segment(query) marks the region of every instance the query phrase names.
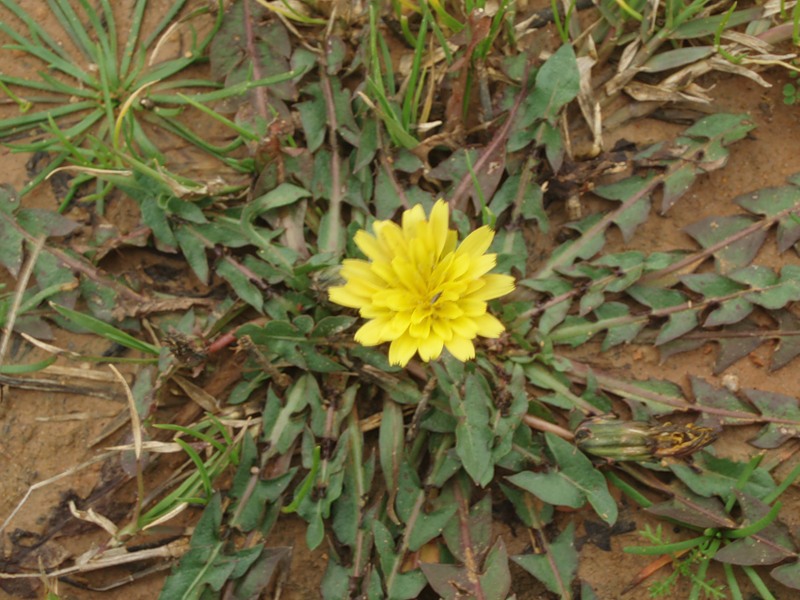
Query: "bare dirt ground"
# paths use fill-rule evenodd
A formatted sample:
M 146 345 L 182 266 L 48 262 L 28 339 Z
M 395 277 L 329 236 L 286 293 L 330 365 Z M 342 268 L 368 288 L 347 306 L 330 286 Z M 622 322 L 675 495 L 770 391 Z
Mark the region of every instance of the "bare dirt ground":
M 680 229 L 706 216 L 729 214 L 738 210 L 730 201 L 740 194 L 769 186 L 783 185 L 787 176 L 800 171 L 800 107 L 783 105 L 781 88 L 788 79 L 783 71 L 770 71 L 764 75 L 774 86 L 766 90 L 745 79 L 728 76 L 704 80 L 704 84 L 714 86 L 715 110 L 748 113 L 757 126 L 750 137 L 732 146 L 728 166 L 699 179 L 692 190 L 666 218 L 654 215 L 641 229 L 627 247 L 645 250 L 691 247 L 691 241 Z M 92 445 L 115 416 L 125 410 L 124 394 L 110 376 L 97 387 L 103 398 L 80 393 L 38 391 L 4 384 L 0 404 L 0 458 L 4 467 L 0 483 L 0 521 L 9 516 L 31 485 L 58 476 L 100 454 L 108 439 Z M 47 544 L 47 554 L 35 556 L 43 569 L 59 563 L 65 556 L 75 556 L 107 537 L 102 532 L 71 519 L 66 502 L 71 498 L 86 498 L 99 482 L 110 477 L 97 462 L 34 492 L 3 533 L 0 548 L 5 553 L 35 541 L 39 535 L 58 525 L 64 529 Z M 651 558 L 623 554 L 622 547 L 641 543 L 635 531 L 651 520 L 638 510 L 623 508 L 618 529 L 598 532 L 590 514 L 578 536 L 585 541 L 581 551 L 580 577 L 592 585 L 601 600 L 650 598 L 643 585 L 624 595 L 623 589 Z M 665 377 L 685 386 L 689 375 L 699 375 L 717 384 L 720 378 L 711 374 L 714 358 L 710 347 L 672 357 L 662 365 L 656 351 L 649 347 L 627 347 L 599 356 L 595 347 L 587 346 L 580 353 L 597 365 L 632 378 Z M 316 598 L 326 562 L 325 548 L 311 554 L 305 549 L 303 524 L 288 519 L 276 527 L 270 544 L 293 546 L 292 566 L 283 587 L 282 599 Z M 738 377 L 742 387 L 754 387 L 800 397 L 800 386 L 792 365 L 774 373 L 767 372 L 764 356 L 769 348 L 763 347 L 727 370 Z M 156 598 L 164 576 L 163 571 L 103 594 L 60 583 L 59 595 L 66 600 L 124 597 L 131 600 Z M 652 120 L 640 120 L 612 134 L 642 144 L 673 137 L 682 128 Z M 0 181 L 18 188 L 29 178 L 29 157 L 1 149 L 3 172 Z M 754 431 L 738 430 L 728 433 L 715 445 L 719 454 L 741 459 L 756 451 L 745 443 Z M 169 259 L 134 253 L 113 259 L 125 271 L 152 275 L 152 265 Z M 520 552 L 531 542 L 520 524 L 497 525 L 496 534 L 505 536 L 510 553 Z M 43 597 L 35 581 L 0 585 L 0 599 Z M 515 589 L 519 598 L 550 598 L 530 576 L 517 569 Z M 113 520 L 123 523 L 134 489 L 123 486 L 105 512 Z M 72 350 L 101 355 L 107 347 L 89 347 L 79 336 L 58 332 L 54 344 Z M 25 200 L 31 205 L 52 208 L 57 205 L 56 189 L 44 184 Z M 800 495 L 791 489 L 782 513 L 792 526 L 800 526 Z M 777 259 L 768 245 L 761 264 L 798 263 L 798 257 L 788 252 Z M 110 217 L 123 221 L 129 208 L 122 199 L 109 205 Z M 132 568 L 121 568 L 102 577 L 106 582 L 135 574 Z M 782 449 L 788 458 L 778 474 L 788 472 L 797 460 Z M 796 597 L 791 590 L 773 589 L 775 596 L 784 599 Z M 12 347 L 11 361 L 29 362 L 34 357 L 15 355 Z M 552 207 L 555 222 L 564 219 L 560 207 Z M 195 285 L 185 267 L 174 265 L 186 273 L 185 286 Z M 13 290 L 15 282 L 2 272 L 1 280 Z M 188 526 L 196 515 L 186 514 L 184 521 Z M 46 21 L 47 11 L 34 9 Z M 130 366 L 122 370 L 130 375 L 136 367 Z M 8 68 L 24 69 L 27 65 L 15 64 Z

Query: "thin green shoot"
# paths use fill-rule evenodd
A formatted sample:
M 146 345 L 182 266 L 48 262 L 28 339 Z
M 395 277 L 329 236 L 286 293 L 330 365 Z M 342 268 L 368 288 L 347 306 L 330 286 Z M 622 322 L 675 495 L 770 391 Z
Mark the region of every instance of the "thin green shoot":
M 119 329 L 92 316 L 49 302 L 50 306 L 63 317 L 75 325 L 111 341 L 117 343 L 130 349 L 139 351 L 151 355 L 158 356 L 160 352 L 159 348 L 154 345 L 140 340 Z
M 181 438 L 177 437 L 172 441 L 181 446 L 195 466 L 197 475 L 198 475 L 205 493 L 205 497 L 208 498 L 213 494 L 213 487 L 211 478 L 204 462 L 197 452 L 191 447 L 191 445 Z M 188 501 L 185 497 L 183 500 Z
M 0 374 L 9 375 L 15 375 L 31 373 L 41 371 L 52 364 L 57 360 L 57 356 L 50 356 L 37 362 L 26 364 L 4 364 L 0 365 Z
M 196 428 L 192 428 L 173 424 L 155 424 L 154 428 L 171 431 L 179 432 L 196 438 L 211 445 L 218 451 L 223 452 L 227 449 L 227 445 L 220 442 L 213 437 L 200 431 Z
M 472 181 L 475 192 L 477 194 L 481 211 L 487 210 L 487 206 L 481 185 L 473 166 L 469 151 L 465 151 L 465 160 L 469 174 Z
M 411 70 L 406 83 L 402 112 L 402 122 L 405 130 L 410 131 L 412 125 L 416 123 L 419 112 L 419 102 L 424 88 L 425 78 L 425 73 L 421 68 L 423 56 L 425 52 L 429 18 L 427 12 L 423 16 L 415 46 Z
M 285 18 L 307 25 L 326 25 L 327 21 L 323 19 L 310 17 L 299 12 L 285 0 L 278 0 L 271 2 L 267 2 L 264 0 L 258 0 L 259 3 L 271 11 Z
M 715 32 L 714 41 L 715 50 L 727 60 L 734 64 L 741 64 L 743 57 L 739 56 L 735 56 L 725 50 L 721 44 L 721 37 L 723 32 L 726 28 L 729 20 L 731 16 L 736 9 L 738 3 L 734 2 L 726 12 L 717 29 Z
M 795 3 L 795 4 L 792 10 L 792 21 L 793 25 L 792 32 L 792 39 L 794 46 L 800 46 L 800 3 Z
M 14 102 L 18 105 L 20 112 L 24 114 L 28 112 L 33 106 L 33 102 L 24 99 L 18 96 L 11 91 L 5 84 L 1 79 L 0 82 L 0 90 L 4 93 Z
M 776 598 L 768 588 L 753 567 L 749 566 L 741 566 L 742 569 L 750 580 L 756 590 L 761 596 L 761 600 L 777 600 Z
M 644 19 L 643 15 L 630 6 L 625 0 L 614 0 L 621 10 L 626 14 L 631 17 L 640 22 Z M 571 13 L 574 2 L 570 9 Z
M 561 39 L 562 43 L 567 44 L 569 43 L 569 36 L 567 16 L 565 14 L 565 19 L 562 21 L 558 0 L 550 0 L 551 8 L 556 29 L 558 32 Z
M 458 33 L 462 31 L 464 27 L 464 25 L 446 11 L 440 0 L 422 0 L 422 4 L 426 5 L 426 7 L 432 7 L 442 25 L 450 30 L 454 33 Z
M 312 455 L 312 466 L 309 472 L 304 479 L 297 492 L 292 502 L 288 505 L 281 508 L 281 513 L 292 513 L 296 512 L 302 502 L 311 490 L 316 478 L 320 466 L 321 458 L 321 446 L 315 446 Z
M 510 4 L 510 0 L 502 0 L 492 20 L 489 33 L 475 48 L 474 54 L 478 59 L 482 60 L 486 59 L 503 24 L 506 20 L 508 13 L 508 8 Z M 513 32 L 513 24 L 509 29 Z

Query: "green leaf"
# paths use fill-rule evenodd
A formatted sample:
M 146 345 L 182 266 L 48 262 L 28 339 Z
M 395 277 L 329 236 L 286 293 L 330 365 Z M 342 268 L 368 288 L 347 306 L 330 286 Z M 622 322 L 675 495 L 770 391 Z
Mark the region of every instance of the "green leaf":
M 19 277 L 19 272 L 22 265 L 23 257 L 23 246 L 24 236 L 12 223 L 7 215 L 3 214 L 0 217 L 0 264 L 6 267 L 11 275 L 15 278 Z
M 695 494 L 689 490 L 685 490 L 673 498 L 665 502 L 651 506 L 646 509 L 648 513 L 688 525 L 704 529 L 709 528 L 734 528 L 736 524 L 727 513 L 723 504 L 717 497 L 706 498 Z
M 78 312 L 50 302 L 50 305 L 54 310 L 77 326 L 131 349 L 139 351 L 152 356 L 158 356 L 160 352 L 158 347 L 143 341 L 136 339 L 125 332 L 102 321 L 86 314 Z
M 266 402 L 262 414 L 263 431 L 262 438 L 268 443 L 267 456 L 278 454 L 282 455 L 288 452 L 305 426 L 305 417 L 304 410 L 308 403 L 309 399 L 306 393 L 306 381 L 302 379 L 293 384 L 286 394 L 285 403 L 278 397 L 272 387 L 268 388 Z
M 641 198 L 619 213 L 615 215 L 613 222 L 620 228 L 625 242 L 629 242 L 638 226 L 645 222 L 649 216 L 651 207 L 651 194 L 644 194 Z M 651 186 L 654 175 L 649 175 L 645 177 L 633 176 L 612 184 L 600 186 L 595 190 L 596 194 L 606 199 L 624 201 Z
M 730 275 L 737 281 L 750 284 L 754 290 L 745 296 L 747 300 L 765 308 L 775 310 L 783 307 L 790 302 L 800 300 L 800 267 L 792 265 L 785 265 L 781 270 L 780 278 L 769 268 L 754 265 Z
M 776 448 L 792 438 L 800 436 L 800 410 L 797 398 L 777 393 L 751 389 L 746 389 L 744 394 L 761 414 L 761 416 L 782 421 L 768 423 L 760 430 L 756 438 L 749 443 L 758 448 Z
M 571 45 L 565 43 L 554 53 L 549 58 L 536 74 L 534 90 L 523 102 L 520 119 L 522 123 L 531 122 L 536 119 L 545 118 L 552 121 L 557 115 L 561 108 L 573 100 L 578 94 L 580 87 L 580 76 L 574 51 Z
M 446 600 L 457 600 L 466 596 L 472 598 L 483 598 L 487 600 L 506 600 L 511 586 L 511 575 L 509 569 L 507 552 L 503 540 L 499 538 L 488 554 L 481 571 L 470 569 L 468 564 L 463 566 L 440 563 L 423 563 L 421 567 L 431 587 L 438 596 Z
M 218 493 L 212 496 L 194 530 L 188 551 L 181 559 L 178 565 L 166 580 L 159 597 L 164 600 L 179 598 L 186 600 L 197 600 L 208 590 L 219 592 L 228 580 L 242 576 L 259 557 L 263 549 L 261 544 L 229 554 L 225 552 L 225 544 L 219 534 L 222 521 L 221 497 Z
M 481 374 L 469 374 L 465 382 L 465 390 L 463 402 L 456 396 L 451 396 L 451 409 L 458 422 L 455 433 L 456 437 L 456 451 L 466 471 L 477 485 L 484 487 L 492 480 L 494 469 L 490 450 L 493 445 L 493 437 L 489 422 L 492 398 L 487 381 Z
M 263 297 L 262 293 L 249 279 L 241 270 L 228 260 L 223 260 L 219 262 L 216 270 L 217 274 L 229 283 L 239 298 L 249 304 L 258 311 L 262 311 L 263 307 Z
M 549 591 L 564 598 L 571 597 L 570 591 L 572 581 L 577 573 L 578 561 L 578 554 L 574 541 L 574 523 L 570 522 L 561 534 L 552 542 L 547 544 L 547 554 L 532 554 L 512 556 L 512 560 L 545 585 Z
M 735 488 L 742 474 L 748 467 L 748 463 L 734 461 L 722 458 L 717 458 L 705 451 L 701 451 L 693 455 L 695 466 L 691 467 L 684 464 L 671 464 L 670 469 L 693 491 L 702 496 L 709 497 L 715 495 L 727 500 Z M 758 498 L 764 497 L 775 489 L 776 485 L 767 471 L 762 468 L 757 468 L 748 479 L 742 491 Z
M 393 600 L 411 600 L 417 598 L 426 584 L 425 575 L 418 569 L 407 572 L 401 572 L 400 565 L 405 558 L 395 553 L 395 543 L 387 527 L 376 519 L 373 523 L 374 541 L 384 575 L 387 597 Z
M 555 464 L 559 469 L 545 473 L 524 472 L 507 477 L 508 480 L 551 504 L 569 506 L 575 508 L 582 506 L 585 500 L 589 501 L 597 513 L 606 523 L 613 524 L 616 520 L 618 512 L 616 503 L 610 494 L 604 477 L 593 465 L 591 461 L 573 445 L 550 433 L 545 433 L 547 444 L 554 457 Z
M 313 153 L 321 146 L 325 138 L 328 128 L 328 117 L 325 103 L 319 83 L 314 83 L 305 87 L 303 92 L 313 97 L 312 99 L 304 102 L 297 103 L 293 106 L 299 113 L 301 123 L 305 134 L 306 146 L 309 152 Z
M 712 216 L 685 227 L 684 231 L 692 237 L 705 249 L 712 247 L 718 248 L 714 253 L 717 266 L 717 271 L 721 274 L 726 275 L 743 268 L 750 264 L 763 244 L 767 234 L 767 229 L 760 228 L 737 240 L 725 243 L 727 239 L 738 234 L 743 230 L 751 226 L 753 221 L 750 217 L 736 215 L 734 216 Z
M 425 502 L 426 494 L 422 487 L 416 472 L 406 459 L 401 465 L 397 498 L 397 515 L 406 525 L 405 534 L 409 551 L 413 552 L 418 550 L 424 545 L 440 535 L 457 510 L 457 505 L 454 503 L 444 504 L 429 512 L 425 512 L 421 507 Z
M 175 229 L 174 234 L 182 253 L 199 280 L 204 284 L 208 284 L 209 272 L 208 260 L 206 254 L 206 249 L 203 238 L 197 234 L 193 227 L 186 225 L 180 225 Z
M 263 195 L 256 198 L 249 204 L 246 210 L 249 214 L 256 216 L 273 209 L 293 204 L 299 200 L 310 196 L 311 194 L 305 189 L 289 183 L 282 183 L 277 187 Z
M 563 300 L 552 305 L 544 311 L 539 320 L 538 327 L 542 334 L 546 335 L 564 320 L 572 304 L 572 298 L 568 297 Z M 572 284 L 564 279 L 557 277 L 551 277 L 544 279 L 526 279 L 519 282 L 522 285 L 540 292 L 545 292 L 557 297 L 566 294 L 572 290 Z
M 778 345 L 773 354 L 770 365 L 770 370 L 773 371 L 783 367 L 800 354 L 800 336 L 796 335 L 787 335 L 779 338 Z M 777 318 L 780 331 L 800 331 L 800 319 L 793 314 L 790 310 L 780 310 L 772 314 Z M 760 341 L 757 337 L 755 341 Z
M 230 495 L 236 501 L 233 512 L 237 517 L 235 521 L 231 519 L 229 524 L 245 532 L 253 531 L 258 528 L 263 531 L 262 522 L 266 515 L 265 507 L 277 501 L 290 485 L 298 469 L 294 467 L 283 474 L 264 481 L 258 474 L 253 474 L 252 470 L 258 466 L 258 458 L 255 443 L 248 432 L 243 443 L 240 462 L 232 483 Z
M 698 326 L 698 317 L 699 309 L 689 309 L 673 313 L 669 317 L 666 324 L 662 328 L 655 341 L 656 346 L 664 344 L 677 338 L 691 331 Z
M 379 436 L 379 454 L 380 464 L 389 498 L 389 509 L 391 514 L 399 489 L 400 471 L 404 456 L 404 435 L 403 414 L 400 406 L 388 397 L 384 401 Z
M 556 506 L 564 506 L 572 508 L 580 508 L 585 504 L 586 498 L 579 488 L 561 474 L 555 471 L 540 473 L 525 471 L 506 477 L 508 481 L 538 497 L 549 504 Z
M 630 310 L 626 305 L 616 302 L 608 302 L 596 308 L 594 312 L 599 322 L 614 320 L 622 320 L 623 322 L 614 325 L 606 325 L 607 332 L 602 344 L 602 351 L 606 351 L 614 346 L 632 341 L 641 330 L 645 327 L 647 323 L 646 319 L 630 319 L 628 323 L 624 322 L 624 317 L 630 317 Z
M 777 236 L 778 252 L 783 253 L 800 240 L 800 223 L 796 217 L 796 213 L 790 212 L 800 204 L 800 187 L 794 185 L 777 188 L 765 188 L 739 196 L 733 201 L 750 212 L 770 217 L 775 217 L 784 212 L 789 213 L 779 218 Z
M 720 562 L 738 565 L 760 566 L 780 562 L 788 558 L 796 556 L 796 549 L 787 526 L 776 519 L 769 522 L 770 515 L 779 504 L 773 507 L 750 495 L 737 491 L 736 496 L 742 511 L 742 528 L 767 518 L 763 528 L 752 534 L 742 537 L 718 550 L 714 558 Z M 738 530 L 734 529 L 730 534 L 737 534 Z
M 373 200 L 377 219 L 389 219 L 402 205 L 403 201 L 400 195 L 397 187 L 397 183 L 390 172 L 382 166 L 378 166 L 375 178 L 374 195 Z
M 770 571 L 770 575 L 777 581 L 788 588 L 800 590 L 800 560 L 798 560 L 775 568 Z

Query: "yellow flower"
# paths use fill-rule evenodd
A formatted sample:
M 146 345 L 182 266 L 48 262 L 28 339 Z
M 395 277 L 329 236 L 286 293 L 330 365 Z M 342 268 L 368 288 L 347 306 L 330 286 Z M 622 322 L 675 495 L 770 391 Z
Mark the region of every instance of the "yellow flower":
M 355 341 L 368 347 L 390 341 L 389 363 L 404 367 L 416 352 L 425 362 L 439 357 L 444 346 L 457 359 L 464 361 L 475 357 L 474 337 L 497 338 L 505 329 L 502 323 L 487 312 L 487 301 L 507 294 L 515 288 L 512 276 L 487 273 L 496 265 L 496 254 L 485 254 L 493 239 L 495 233 L 486 225 L 471 233 L 457 247 L 457 232 L 449 228 L 449 209 L 445 201 L 439 200 L 434 206 L 428 220 L 420 204 L 403 213 L 402 226 L 390 221 L 376 221 L 373 226 L 375 236 L 360 229 L 353 240 L 369 260 L 344 259 L 341 274 L 347 284 L 329 289 L 330 300 L 344 306 L 359 309 L 360 315 L 368 320 L 355 334 Z

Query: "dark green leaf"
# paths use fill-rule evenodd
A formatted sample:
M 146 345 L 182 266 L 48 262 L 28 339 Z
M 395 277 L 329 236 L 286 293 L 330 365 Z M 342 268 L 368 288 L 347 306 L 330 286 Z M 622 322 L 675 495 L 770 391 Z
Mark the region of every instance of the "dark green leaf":
M 241 270 L 228 260 L 223 260 L 219 262 L 216 270 L 217 274 L 229 283 L 239 298 L 252 306 L 260 312 L 263 308 L 263 297 L 262 293 L 249 279 Z
M 779 521 L 774 520 L 756 533 L 739 539 L 717 551 L 714 558 L 722 562 L 737 565 L 757 566 L 777 563 L 787 558 L 796 556 L 796 550 L 787 526 Z M 742 511 L 742 528 L 761 520 L 769 514 L 771 507 L 760 500 L 747 494 L 737 491 L 736 496 Z
M 549 591 L 562 597 L 570 597 L 571 584 L 577 572 L 578 562 L 578 554 L 574 542 L 574 523 L 570 522 L 566 529 L 551 543 L 547 545 L 547 554 L 532 554 L 512 556 L 512 560 L 545 585 Z
M 775 313 L 774 314 L 778 321 L 780 331 L 788 333 L 779 338 L 777 347 L 774 351 L 770 365 L 770 370 L 773 371 L 783 367 L 800 354 L 800 335 L 796 334 L 800 331 L 800 319 L 793 314 L 790 310 L 782 310 Z M 757 341 L 761 341 L 758 337 Z
M 734 528 L 736 524 L 727 513 L 723 504 L 717 497 L 706 498 L 685 490 L 671 500 L 646 508 L 647 512 L 688 525 L 700 528 Z
M 397 600 L 411 600 L 417 598 L 426 584 L 425 576 L 419 569 L 407 572 L 402 572 L 401 565 L 405 557 L 395 554 L 395 543 L 389 531 L 384 524 L 376 519 L 373 523 L 373 532 L 375 545 L 383 572 L 386 591 L 389 598 Z
M 719 248 L 714 253 L 718 272 L 725 275 L 746 267 L 750 264 L 763 244 L 767 234 L 767 229 L 760 228 L 742 238 L 728 243 L 723 242 L 753 224 L 753 220 L 745 216 L 737 215 L 735 216 L 710 217 L 685 227 L 684 231 L 692 237 L 705 249 L 715 246 Z
M 696 464 L 694 468 L 684 464 L 671 464 L 670 469 L 693 491 L 702 496 L 709 497 L 715 495 L 727 500 L 735 488 L 744 470 L 748 468 L 747 463 L 739 462 L 715 457 L 707 452 L 701 451 L 693 456 Z M 767 471 L 762 468 L 757 468 L 748 479 L 743 491 L 758 498 L 762 498 L 775 489 L 776 485 Z
M 776 448 L 791 438 L 800 436 L 800 408 L 798 408 L 798 400 L 794 397 L 781 394 L 753 389 L 747 389 L 743 393 L 763 416 L 780 420 L 781 422 L 767 423 L 750 443 L 758 448 Z
M 193 227 L 185 225 L 181 225 L 175 229 L 174 234 L 182 253 L 199 280 L 204 284 L 208 284 L 209 268 L 204 241 L 196 232 Z
M 306 146 L 311 153 L 315 152 L 321 145 L 327 132 L 328 118 L 325 104 L 320 87 L 317 82 L 305 87 L 304 93 L 313 96 L 311 100 L 298 103 L 294 105 L 300 116 L 300 120 L 305 134 Z
M 259 545 L 228 554 L 224 550 L 224 543 L 219 534 L 222 520 L 222 512 L 220 494 L 215 494 L 210 500 L 195 528 L 190 543 L 190 547 L 178 565 L 165 582 L 159 598 L 169 600 L 173 598 L 199 599 L 207 588 L 218 593 L 227 581 L 242 576 L 261 554 L 263 546 Z
M 770 575 L 777 581 L 788 588 L 793 589 L 800 590 L 800 561 L 796 561 L 775 568 L 770 571 Z
M 466 471 L 477 485 L 484 487 L 491 481 L 494 473 L 492 458 L 490 450 L 493 445 L 493 437 L 489 422 L 490 414 L 489 407 L 492 402 L 492 396 L 488 388 L 488 384 L 482 375 L 467 375 L 463 401 L 451 395 L 451 409 L 458 422 L 455 433 L 456 437 L 456 451 Z
M 753 415 L 752 422 L 757 419 L 756 413 L 746 404 L 725 388 L 713 386 L 701 378 L 692 376 L 690 380 L 693 395 L 698 406 L 719 409 Z M 709 426 L 716 428 L 729 424 L 744 424 L 752 420 L 716 414 L 712 411 L 703 411 L 698 423 L 704 426 Z
M 404 430 L 402 410 L 399 405 L 389 398 L 384 399 L 379 435 L 380 463 L 389 497 L 389 510 L 393 513 L 394 500 L 398 494 L 399 486 L 400 470 L 404 455 Z

